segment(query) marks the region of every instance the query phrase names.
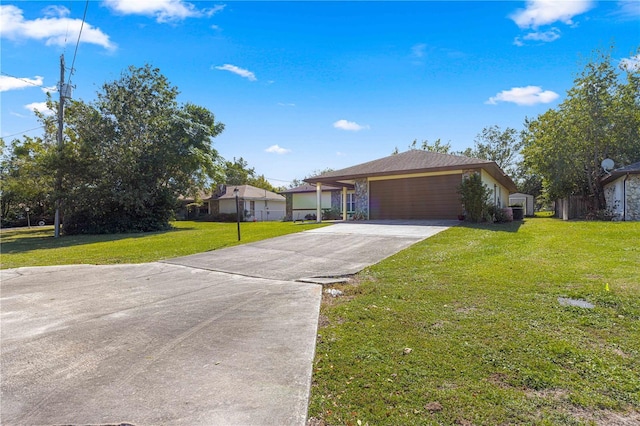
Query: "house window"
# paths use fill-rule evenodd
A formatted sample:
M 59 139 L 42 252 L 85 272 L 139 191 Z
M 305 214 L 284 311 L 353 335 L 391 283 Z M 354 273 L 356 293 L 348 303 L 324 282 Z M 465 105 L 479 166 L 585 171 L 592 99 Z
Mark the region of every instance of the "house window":
M 250 201 L 250 215 L 251 217 L 255 217 L 255 201 Z
M 348 193 L 347 196 L 347 212 L 355 212 L 355 193 Z

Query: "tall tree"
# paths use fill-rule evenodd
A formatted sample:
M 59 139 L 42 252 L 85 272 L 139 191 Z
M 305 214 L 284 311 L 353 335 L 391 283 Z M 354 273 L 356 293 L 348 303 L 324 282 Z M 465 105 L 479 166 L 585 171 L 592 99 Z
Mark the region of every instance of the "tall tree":
M 556 109 L 550 110 L 533 120 L 527 121 L 524 134 L 525 146 L 523 151 L 526 164 L 536 173 L 542 176 L 544 188 L 551 200 L 572 195 L 582 195 L 591 201 L 591 208 L 597 210 L 605 208 L 604 192 L 601 181 L 604 173 L 600 165 L 603 159 L 612 158 L 618 167 L 640 160 L 640 70 L 636 67 L 614 68 L 610 52 L 595 51 L 593 57 L 575 79 L 573 87 L 568 91 L 566 99 Z
M 247 161 L 241 157 L 238 159 L 234 158 L 233 161 L 224 161 L 224 180 L 222 181 L 228 185 L 248 185 L 274 192 L 278 192 L 278 188 L 274 187 L 265 177 L 264 175 L 257 175 L 254 167 L 249 167 L 249 166 Z
M 278 188 L 273 185 L 266 179 L 264 175 L 258 175 L 254 177 L 248 179 L 248 184 L 258 188 L 265 189 L 272 192 L 279 192 L 282 188 Z
M 228 185 L 243 185 L 248 184 L 249 179 L 254 177 L 256 172 L 254 168 L 250 168 L 247 161 L 241 157 L 238 159 L 234 158 L 233 161 L 224 161 L 224 174 L 225 178 L 224 182 Z
M 518 157 L 523 144 L 518 132 L 514 129 L 509 127 L 503 130 L 497 125 L 486 127 L 477 135 L 474 141 L 473 157 L 484 159 L 496 162 L 499 167 L 509 175 L 514 175 L 516 170 Z
M 451 146 L 450 142 L 442 143 L 441 139 L 439 138 L 432 143 L 427 140 L 423 140 L 421 144 L 420 149 L 427 151 L 432 152 L 447 154 L 451 153 Z
M 167 229 L 179 195 L 192 193 L 207 186 L 212 180 L 220 179 L 220 171 L 217 165 L 219 157 L 211 142 L 224 128 L 207 109 L 188 103 L 180 106 L 177 101 L 178 89 L 170 84 L 157 68 L 147 65 L 141 68 L 130 67 L 118 80 L 104 85 L 95 102 L 91 104 L 78 101 L 71 102 L 66 113 L 66 140 L 59 164 L 63 173 L 63 232 L 67 234 L 142 231 Z
M 442 140 L 439 138 L 432 143 L 427 140 L 423 140 L 419 146 L 417 139 L 414 139 L 412 143 L 408 147 L 409 150 L 416 149 L 420 149 L 426 151 L 448 154 L 452 153 L 451 150 L 451 146 L 450 142 L 442 143 Z M 397 145 L 391 155 L 395 155 L 399 153 Z

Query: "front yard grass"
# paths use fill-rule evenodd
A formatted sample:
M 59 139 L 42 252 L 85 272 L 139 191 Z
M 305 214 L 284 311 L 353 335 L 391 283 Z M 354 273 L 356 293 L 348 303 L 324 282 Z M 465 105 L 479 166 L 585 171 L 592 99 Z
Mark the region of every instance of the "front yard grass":
M 237 241 L 237 223 L 225 223 L 180 221 L 172 223 L 174 229 L 162 232 L 128 234 L 63 236 L 55 240 L 52 226 L 45 227 L 2 230 L 0 234 L 1 253 L 0 260 L 0 269 L 27 266 L 41 266 L 75 264 L 99 264 L 140 263 L 154 261 L 203 252 L 315 228 L 327 224 L 280 222 L 241 222 L 241 242 Z
M 555 219 L 535 218 L 506 225 L 466 225 L 449 229 L 361 272 L 350 283 L 337 286 L 345 294 L 334 298 L 325 293 L 321 312 L 309 414 L 312 425 L 435 425 L 580 424 L 623 425 L 640 424 L 640 222 L 565 222 Z M 558 296 L 585 300 L 596 306 L 592 309 L 559 305 Z

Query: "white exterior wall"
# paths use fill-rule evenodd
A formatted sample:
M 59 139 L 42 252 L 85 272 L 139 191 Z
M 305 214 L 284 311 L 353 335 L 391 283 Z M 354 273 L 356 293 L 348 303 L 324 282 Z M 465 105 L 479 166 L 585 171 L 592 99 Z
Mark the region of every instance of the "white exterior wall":
M 524 194 L 511 194 L 509 197 L 509 205 L 518 204 L 522 204 L 525 208 L 525 215 L 530 216 L 534 216 L 534 198 L 532 195 Z
M 481 176 L 482 182 L 490 189 L 492 194 L 489 201 L 494 204 L 494 199 L 498 207 L 504 208 L 508 206 L 509 198 L 509 191 L 489 174 L 485 170 L 481 170 Z
M 286 214 L 286 201 L 264 200 L 255 200 L 255 208 L 252 216 L 245 217 L 245 221 L 274 221 L 278 221 L 283 220 Z M 219 213 L 235 214 L 236 212 L 235 198 L 231 199 L 219 199 Z M 245 211 L 251 213 L 251 200 L 239 199 L 239 207 L 241 214 Z
M 252 216 L 245 219 L 248 221 L 280 221 L 284 219 L 286 215 L 286 201 L 264 200 L 255 200 L 254 208 L 255 208 Z M 247 212 L 251 212 L 250 205 L 252 200 L 245 200 L 246 205 L 245 209 Z
M 316 192 L 306 192 L 302 193 L 292 193 L 292 220 L 303 220 L 307 214 L 317 215 L 317 196 Z M 321 194 L 321 209 L 327 208 L 331 208 L 331 192 L 327 191 L 323 191 Z
M 236 212 L 236 207 L 235 198 L 231 199 L 220 199 L 219 202 L 219 211 L 220 213 L 231 214 L 231 213 L 235 214 Z M 240 209 L 242 209 L 242 205 L 240 205 Z
M 615 218 L 619 220 L 623 218 L 624 214 L 624 208 L 625 204 L 623 199 L 624 195 L 624 182 L 625 178 L 624 176 L 608 184 L 604 187 L 605 193 L 605 200 L 608 211 L 609 209 L 615 216 Z
M 316 198 L 317 196 L 315 192 L 310 193 L 294 193 L 292 199 L 292 206 L 293 210 L 306 209 L 310 209 L 315 211 L 316 207 Z M 321 195 L 321 208 L 331 208 L 331 193 L 329 192 L 323 191 Z

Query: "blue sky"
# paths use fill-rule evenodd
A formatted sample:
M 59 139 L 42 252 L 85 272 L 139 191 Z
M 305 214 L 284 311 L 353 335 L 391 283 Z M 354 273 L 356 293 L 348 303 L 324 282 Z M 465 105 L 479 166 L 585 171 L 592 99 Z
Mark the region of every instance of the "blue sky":
M 534 117 L 559 104 L 594 49 L 606 49 L 615 42 L 614 61 L 638 67 L 636 50 L 640 43 L 640 2 L 575 0 L 404 2 L 222 2 L 167 0 L 106 0 L 89 2 L 71 79 L 76 100 L 92 101 L 103 83 L 115 80 L 129 66 L 155 65 L 180 91 L 179 101 L 195 103 L 210 109 L 227 128 L 213 143 L 224 158 L 241 157 L 277 186 L 327 167 L 338 169 L 389 155 L 396 147 L 404 151 L 414 139 L 449 142 L 456 151 L 472 146 L 475 136 L 487 125 L 522 129 L 525 117 Z M 41 134 L 38 124 L 31 110 L 45 102 L 44 90 L 54 90 L 59 78 L 59 58 L 62 53 L 71 68 L 86 1 L 1 1 L 1 136 L 12 139 L 24 133 L 33 137 Z

